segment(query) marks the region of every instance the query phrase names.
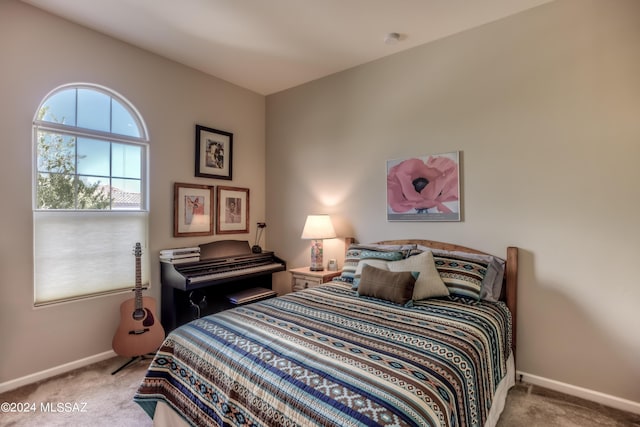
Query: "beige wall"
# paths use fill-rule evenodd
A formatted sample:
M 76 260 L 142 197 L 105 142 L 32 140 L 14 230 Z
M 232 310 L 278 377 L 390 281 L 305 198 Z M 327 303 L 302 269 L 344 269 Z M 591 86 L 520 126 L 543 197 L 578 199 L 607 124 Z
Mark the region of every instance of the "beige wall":
M 527 374 L 602 393 L 640 405 L 640 288 L 635 270 L 640 256 L 640 167 L 640 2 L 633 0 L 559 0 L 521 14 L 283 92 L 267 97 L 267 217 L 269 242 L 294 268 L 308 264 L 309 243 L 299 238 L 308 213 L 331 213 L 340 235 L 355 235 L 362 243 L 391 238 L 422 238 L 449 241 L 504 255 L 507 244 L 521 247 L 518 332 L 518 369 Z M 464 221 L 457 223 L 390 223 L 385 220 L 385 160 L 443 152 L 462 151 Z M 338 257 L 340 247 L 332 243 L 325 257 Z
M 107 297 L 37 309 L 33 309 L 32 272 L 32 231 L 31 198 L 32 166 L 31 124 L 37 107 L 49 91 L 64 83 L 89 82 L 104 85 L 122 94 L 136 106 L 146 122 L 151 139 L 150 158 L 150 240 L 152 295 L 159 299 L 159 267 L 156 261 L 159 249 L 207 242 L 219 237 L 172 238 L 173 182 L 180 182 L 245 187 L 250 189 L 250 234 L 224 236 L 253 241 L 255 222 L 264 220 L 265 202 L 265 98 L 261 96 L 60 19 L 14 0 L 1 0 L 0 6 L 0 127 L 2 131 L 0 165 L 0 195 L 3 205 L 0 227 L 0 271 L 0 346 L 3 355 L 0 364 L 0 384 L 110 350 L 112 336 L 118 324 L 119 303 L 130 294 Z M 220 181 L 194 177 L 195 123 L 235 133 L 233 181 Z

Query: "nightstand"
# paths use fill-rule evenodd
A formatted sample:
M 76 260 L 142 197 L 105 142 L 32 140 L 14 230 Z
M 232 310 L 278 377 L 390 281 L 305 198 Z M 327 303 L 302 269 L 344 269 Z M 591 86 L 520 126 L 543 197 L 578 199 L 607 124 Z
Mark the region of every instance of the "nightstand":
M 311 287 L 317 286 L 324 283 L 331 281 L 331 279 L 340 275 L 342 270 L 334 271 L 325 270 L 321 271 L 311 271 L 309 267 L 304 267 L 289 270 L 292 274 L 292 291 L 295 292 Z

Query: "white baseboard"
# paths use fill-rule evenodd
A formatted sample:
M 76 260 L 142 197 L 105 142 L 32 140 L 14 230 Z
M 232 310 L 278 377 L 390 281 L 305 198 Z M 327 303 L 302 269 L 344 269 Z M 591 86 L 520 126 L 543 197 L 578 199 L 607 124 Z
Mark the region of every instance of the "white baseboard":
M 48 369 L 6 382 L 0 383 L 0 393 L 2 393 L 39 381 L 86 366 L 117 356 L 117 354 L 112 350 L 84 358 Z
M 535 385 L 591 401 L 599 403 L 606 406 L 611 407 L 640 415 L 640 403 L 620 398 L 592 390 L 579 387 L 553 380 L 526 373 L 521 371 L 517 371 L 516 378 L 522 378 L 522 381 Z

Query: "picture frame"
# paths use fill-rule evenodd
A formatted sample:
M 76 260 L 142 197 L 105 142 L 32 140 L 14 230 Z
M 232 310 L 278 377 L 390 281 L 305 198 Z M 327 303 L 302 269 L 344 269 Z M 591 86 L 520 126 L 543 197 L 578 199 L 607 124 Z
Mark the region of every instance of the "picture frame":
M 250 208 L 249 189 L 245 188 L 218 186 L 216 197 L 216 234 L 225 234 L 249 233 L 249 224 Z
M 174 183 L 174 237 L 202 236 L 213 235 L 213 229 L 214 201 L 213 203 L 214 190 L 213 186 L 179 183 Z
M 233 134 L 228 132 L 199 125 L 196 125 L 196 144 L 195 167 L 195 176 L 200 177 L 228 180 L 232 180 L 233 152 Z
M 460 151 L 454 151 L 446 153 L 392 160 L 388 160 L 386 165 L 387 179 L 387 204 L 386 209 L 388 221 L 461 221 L 460 162 Z

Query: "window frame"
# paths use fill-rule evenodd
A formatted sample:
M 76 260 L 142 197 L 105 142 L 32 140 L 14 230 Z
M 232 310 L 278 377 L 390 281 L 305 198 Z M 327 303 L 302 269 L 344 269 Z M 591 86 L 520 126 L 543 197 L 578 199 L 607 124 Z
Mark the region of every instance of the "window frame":
M 134 209 L 130 211 L 141 211 L 148 212 L 149 206 L 148 184 L 149 174 L 148 160 L 149 156 L 149 141 L 147 128 L 138 110 L 124 97 L 118 93 L 103 86 L 87 83 L 70 83 L 58 87 L 49 92 L 43 99 L 37 109 L 33 120 L 32 147 L 33 174 L 32 191 L 32 206 L 34 211 L 89 211 L 93 209 L 38 209 L 37 204 L 38 157 L 37 140 L 39 131 L 54 132 L 70 136 L 77 138 L 85 138 L 98 139 L 106 141 L 132 145 L 141 147 L 141 204 L 140 209 Z M 38 119 L 38 115 L 44 104 L 52 97 L 58 93 L 70 89 L 85 89 L 97 91 L 120 103 L 129 113 L 134 120 L 141 134 L 140 138 L 96 130 Z M 73 174 L 78 177 L 83 175 L 76 172 Z M 116 211 L 111 208 L 100 211 Z M 109 181 L 113 178 L 110 170 Z M 76 117 L 77 113 L 77 98 L 76 100 Z

